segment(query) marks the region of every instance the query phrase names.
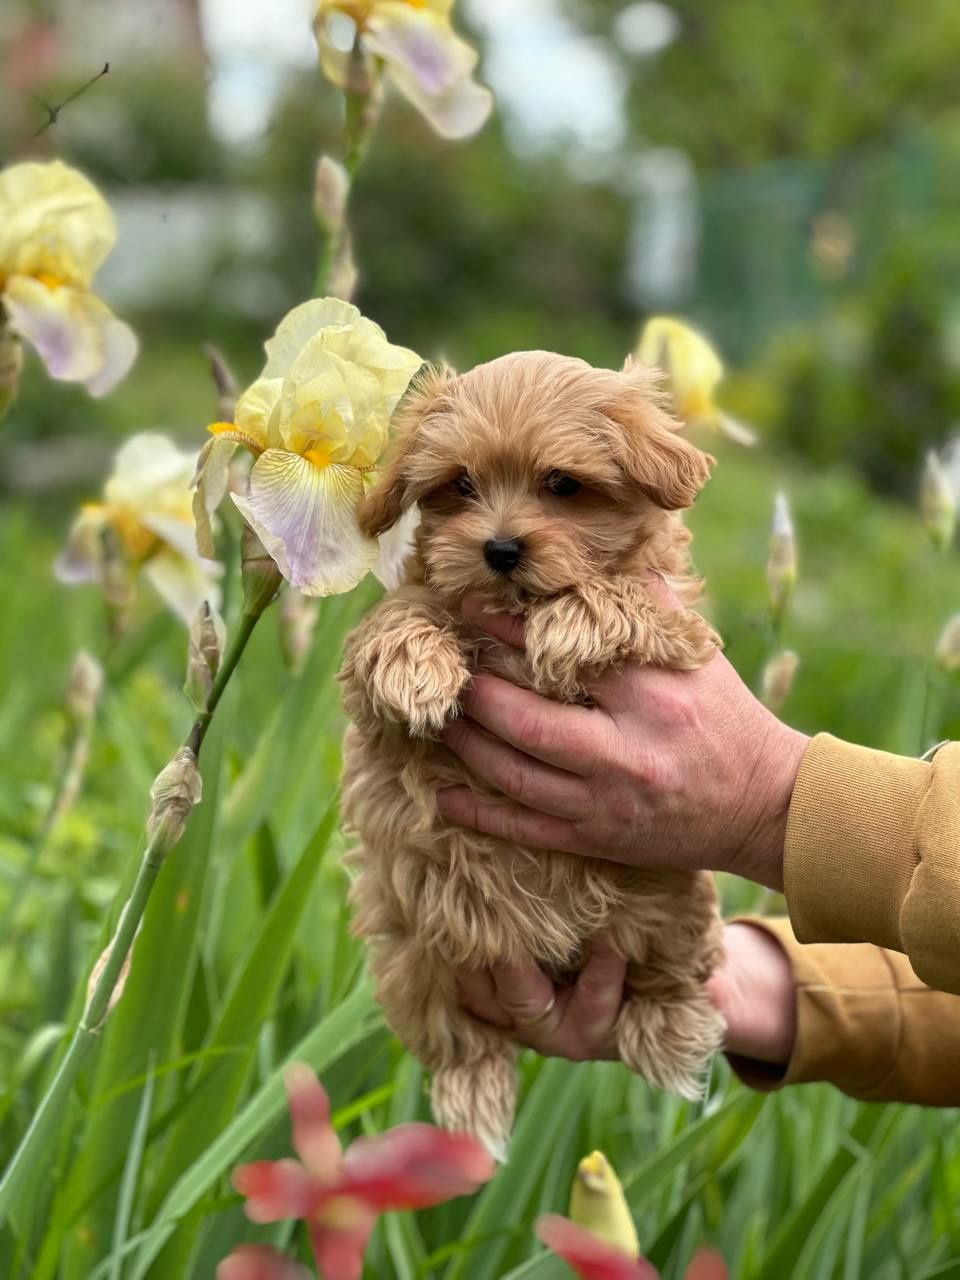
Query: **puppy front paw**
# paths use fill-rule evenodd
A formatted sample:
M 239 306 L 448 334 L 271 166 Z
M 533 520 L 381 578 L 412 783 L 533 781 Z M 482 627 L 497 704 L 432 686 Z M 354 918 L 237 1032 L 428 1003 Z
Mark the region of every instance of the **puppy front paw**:
M 625 636 L 620 634 L 616 616 L 608 617 L 591 606 L 579 592 L 571 592 L 551 599 L 530 612 L 526 622 L 526 645 L 534 686 L 538 692 L 568 702 L 578 701 L 583 699 L 582 677 L 616 660 Z
M 611 579 L 598 582 L 550 599 L 529 612 L 526 624 L 526 646 L 537 691 L 567 701 L 583 700 L 583 681 L 620 662 L 630 660 L 684 670 L 704 665 L 722 645 L 719 636 L 700 615 L 683 610 L 667 611 L 659 608 L 633 579 Z
M 469 678 L 469 673 L 454 637 L 437 628 L 397 629 L 370 634 L 349 653 L 345 673 L 347 708 L 355 720 L 362 718 L 364 709 L 375 720 L 386 720 L 403 724 L 413 736 L 423 737 L 436 733 L 457 713 L 460 695 Z

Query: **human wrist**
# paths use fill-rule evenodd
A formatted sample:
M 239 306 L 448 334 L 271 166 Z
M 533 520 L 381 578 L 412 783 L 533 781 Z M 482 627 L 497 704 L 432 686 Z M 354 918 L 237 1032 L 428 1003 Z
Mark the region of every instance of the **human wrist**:
M 744 837 L 728 867 L 731 872 L 781 893 L 784 886 L 784 854 L 789 811 L 799 769 L 811 738 L 781 723 L 771 716 L 754 769 L 745 789 L 752 798 L 751 814 Z
M 792 1054 L 797 1034 L 796 994 L 792 967 L 788 956 L 774 936 L 759 926 L 736 922 L 725 926 L 725 959 L 707 985 L 711 998 L 727 1024 L 724 1048 L 728 1054 L 786 1068 Z

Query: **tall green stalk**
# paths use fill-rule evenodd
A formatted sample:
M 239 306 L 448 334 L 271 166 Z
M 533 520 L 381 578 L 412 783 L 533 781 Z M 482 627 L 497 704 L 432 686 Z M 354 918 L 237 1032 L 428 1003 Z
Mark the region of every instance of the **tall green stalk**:
M 183 746 L 155 783 L 153 808 L 148 823 L 148 841 L 133 888 L 121 912 L 118 925 L 69 1046 L 52 1081 L 39 1104 L 31 1122 L 0 1182 L 0 1218 L 7 1216 L 29 1172 L 36 1167 L 51 1144 L 57 1122 L 110 1011 L 112 1001 L 165 857 L 181 838 L 189 811 L 199 798 L 197 762 L 207 730 L 262 612 L 275 594 L 277 582 L 270 583 L 261 566 L 258 582 L 247 594 L 247 604 L 204 703 Z M 192 779 L 196 779 L 197 790 L 191 793 Z

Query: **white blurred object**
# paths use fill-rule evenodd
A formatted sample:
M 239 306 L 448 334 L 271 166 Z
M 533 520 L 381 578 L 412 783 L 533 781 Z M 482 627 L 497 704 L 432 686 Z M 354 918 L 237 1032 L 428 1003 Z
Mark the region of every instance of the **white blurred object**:
M 468 19 L 485 37 L 481 63 L 483 78 L 492 88 L 512 140 L 520 150 L 533 151 L 561 143 L 573 144 L 589 151 L 615 151 L 625 140 L 624 105 L 627 81 L 605 41 L 584 34 L 564 16 L 554 0 L 465 0 L 463 7 Z
M 663 50 L 676 38 L 680 27 L 679 18 L 673 9 L 659 0 L 639 0 L 622 10 L 615 20 L 614 31 L 618 45 L 628 54 L 639 57 L 653 55 Z

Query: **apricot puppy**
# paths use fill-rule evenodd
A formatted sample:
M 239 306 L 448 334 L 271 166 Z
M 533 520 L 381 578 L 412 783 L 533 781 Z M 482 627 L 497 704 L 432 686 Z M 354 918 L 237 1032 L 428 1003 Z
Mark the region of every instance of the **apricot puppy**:
M 655 1085 L 692 1098 L 701 1092 L 704 1069 L 722 1040 L 723 1024 L 702 986 L 722 955 L 722 937 L 713 879 L 705 873 L 647 873 L 562 852 L 537 852 L 442 823 L 434 796 L 441 785 L 477 783 L 435 737 L 458 712 L 458 698 L 474 670 L 489 671 L 562 701 L 586 701 L 584 679 L 626 659 L 690 670 L 709 659 L 719 639 L 697 613 L 660 609 L 645 592 L 643 575 L 659 570 L 687 601 L 697 594 L 679 511 L 693 504 L 713 460 L 680 437 L 657 392 L 658 374 L 635 363 L 616 373 L 561 355 L 530 351 L 505 356 L 459 376 L 442 368 L 423 376 L 400 408 L 398 445 L 382 481 L 361 506 L 360 523 L 367 535 L 382 534 L 415 502 L 422 516 L 402 584 L 373 611 L 349 639 L 341 676 L 351 722 L 346 741 L 344 813 L 360 844 L 350 856 L 357 932 L 367 940 L 379 998 L 390 1026 L 431 1072 L 433 1112 L 444 1126 L 471 1131 L 503 1157 L 515 1107 L 514 1044 L 505 1032 L 473 1019 L 458 1003 L 454 973 L 528 955 L 561 982 L 577 973 L 590 938 L 604 930 L 630 964 L 617 1038 L 623 1063 Z M 470 626 L 458 609 L 466 592 L 525 618 L 526 654 L 510 649 Z

